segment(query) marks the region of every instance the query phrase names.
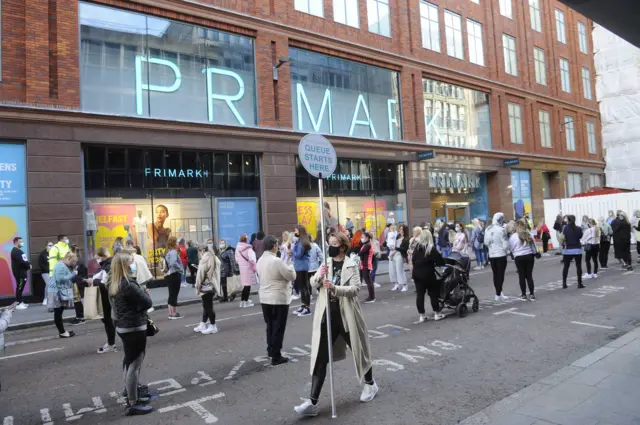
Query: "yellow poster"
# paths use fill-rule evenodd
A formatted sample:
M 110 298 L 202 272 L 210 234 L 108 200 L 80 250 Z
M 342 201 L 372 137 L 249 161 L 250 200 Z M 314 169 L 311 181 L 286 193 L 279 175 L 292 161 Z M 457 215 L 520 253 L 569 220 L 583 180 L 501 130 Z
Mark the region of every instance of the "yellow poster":
M 318 203 L 311 201 L 298 201 L 297 204 L 297 213 L 298 223 L 304 225 L 308 233 L 314 235 L 316 234 L 318 227 Z

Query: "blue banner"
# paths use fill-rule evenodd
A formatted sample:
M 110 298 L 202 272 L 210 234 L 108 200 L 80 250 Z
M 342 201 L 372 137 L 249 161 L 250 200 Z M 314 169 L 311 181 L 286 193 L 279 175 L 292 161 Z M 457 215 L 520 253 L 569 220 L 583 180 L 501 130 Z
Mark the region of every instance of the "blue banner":
M 218 240 L 225 240 L 228 246 L 236 246 L 242 234 L 250 235 L 258 232 L 258 208 L 257 199 L 253 198 L 219 198 L 217 201 L 217 236 Z
M 25 147 L 21 144 L 4 144 L 0 143 L 0 205 L 26 205 L 26 181 L 25 158 Z

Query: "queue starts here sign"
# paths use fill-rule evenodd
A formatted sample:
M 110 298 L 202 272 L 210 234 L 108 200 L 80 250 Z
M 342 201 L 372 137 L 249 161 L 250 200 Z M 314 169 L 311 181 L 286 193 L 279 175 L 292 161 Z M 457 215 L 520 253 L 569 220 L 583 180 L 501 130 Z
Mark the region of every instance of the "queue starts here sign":
M 323 136 L 319 134 L 308 134 L 301 139 L 298 151 L 300 161 L 308 173 L 317 178 L 326 178 L 332 175 L 336 169 L 337 161 L 336 151 L 330 142 Z

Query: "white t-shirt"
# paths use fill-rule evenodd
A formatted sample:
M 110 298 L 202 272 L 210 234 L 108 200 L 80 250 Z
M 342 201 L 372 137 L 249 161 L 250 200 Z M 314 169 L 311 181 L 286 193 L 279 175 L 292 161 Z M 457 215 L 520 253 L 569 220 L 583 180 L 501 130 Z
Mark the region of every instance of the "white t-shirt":
M 396 231 L 389 231 L 386 238 L 387 248 L 391 250 L 395 250 L 398 232 Z

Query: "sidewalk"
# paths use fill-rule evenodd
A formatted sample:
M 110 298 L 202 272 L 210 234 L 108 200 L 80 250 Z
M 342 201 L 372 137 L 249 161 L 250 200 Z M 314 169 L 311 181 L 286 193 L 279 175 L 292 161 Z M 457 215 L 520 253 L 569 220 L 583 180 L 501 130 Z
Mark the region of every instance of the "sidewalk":
M 637 400 L 637 391 L 640 386 L 640 327 L 639 327 L 551 375 L 496 403 L 459 423 L 459 425 L 625 425 L 640 424 L 640 405 Z

